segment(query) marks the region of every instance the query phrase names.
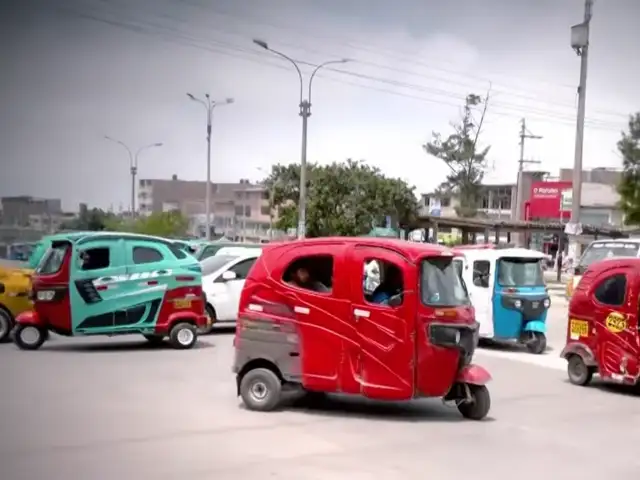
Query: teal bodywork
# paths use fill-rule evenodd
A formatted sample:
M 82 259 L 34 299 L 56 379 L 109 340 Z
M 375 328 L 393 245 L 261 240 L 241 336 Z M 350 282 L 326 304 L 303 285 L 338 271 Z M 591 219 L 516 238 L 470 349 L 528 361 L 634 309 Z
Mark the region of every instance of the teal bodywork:
M 37 268 L 42 258 L 51 246 L 54 241 L 60 241 L 67 240 L 72 241 L 97 233 L 95 232 L 69 232 L 65 233 L 60 233 L 43 237 L 36 245 L 28 261 L 28 268 L 33 269 Z
M 158 323 L 168 322 L 167 316 L 174 311 L 172 304 L 167 308 L 167 298 L 181 298 L 180 291 L 195 286 L 201 287 L 201 271 L 197 260 L 166 239 L 147 236 L 119 233 L 95 233 L 90 235 L 67 237 L 72 243 L 69 288 L 72 334 L 115 334 L 132 333 L 153 334 Z M 84 269 L 81 255 L 87 254 L 89 258 L 99 258 L 103 261 L 96 268 Z

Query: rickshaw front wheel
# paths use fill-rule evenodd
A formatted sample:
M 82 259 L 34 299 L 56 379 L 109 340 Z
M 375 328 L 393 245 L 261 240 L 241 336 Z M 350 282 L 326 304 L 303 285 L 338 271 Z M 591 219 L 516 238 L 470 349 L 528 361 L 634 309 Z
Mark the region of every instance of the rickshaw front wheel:
M 526 345 L 528 351 L 533 354 L 541 354 L 545 352 L 547 346 L 547 342 L 545 334 L 540 332 L 531 332 L 531 338 L 528 339 Z
M 264 368 L 259 368 L 248 371 L 242 378 L 240 384 L 240 395 L 245 405 L 249 410 L 266 412 L 275 410 L 280 403 L 282 390 L 282 383 L 279 377 L 271 370 Z
M 491 402 L 489 391 L 485 385 L 473 385 L 469 384 L 465 386 L 468 386 L 470 398 L 462 400 L 457 406 L 459 411 L 462 415 L 465 418 L 473 420 L 481 420 L 485 418 L 490 410 Z
M 0 305 L 0 343 L 10 341 L 11 333 L 14 323 L 14 321 L 10 313 L 7 311 Z
M 594 373 L 594 369 L 586 365 L 586 364 L 580 355 L 576 354 L 572 354 L 568 359 L 568 366 L 567 370 L 569 379 L 572 384 L 580 386 L 586 386 L 592 379 Z
M 197 329 L 194 325 L 185 322 L 181 322 L 172 327 L 169 333 L 169 343 L 173 348 L 181 350 L 191 349 L 197 343 Z
M 22 350 L 36 350 L 40 348 L 48 338 L 48 331 L 44 328 L 28 324 L 17 324 L 13 331 L 13 335 L 14 343 Z

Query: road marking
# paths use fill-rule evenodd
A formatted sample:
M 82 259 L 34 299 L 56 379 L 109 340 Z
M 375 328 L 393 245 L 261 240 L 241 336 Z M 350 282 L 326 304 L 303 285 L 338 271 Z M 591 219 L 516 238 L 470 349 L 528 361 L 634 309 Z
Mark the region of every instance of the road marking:
M 478 348 L 475 353 L 480 357 L 484 356 L 507 360 L 515 361 L 541 367 L 561 371 L 566 371 L 566 361 L 558 356 L 559 355 L 555 351 L 540 355 L 537 355 L 526 352 L 513 352 Z

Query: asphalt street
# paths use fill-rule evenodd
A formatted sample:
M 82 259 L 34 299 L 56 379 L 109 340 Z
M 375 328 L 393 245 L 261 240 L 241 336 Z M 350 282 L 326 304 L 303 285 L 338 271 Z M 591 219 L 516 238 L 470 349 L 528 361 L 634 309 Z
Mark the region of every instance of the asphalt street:
M 0 382 L 0 479 L 5 480 L 49 480 L 232 479 L 255 478 L 327 480 L 457 478 L 538 480 L 542 478 L 637 479 L 640 471 L 640 409 L 637 397 L 628 390 L 600 385 L 584 388 L 569 385 L 563 369 L 532 363 L 531 358 L 556 359 L 564 338 L 565 310 L 555 301 L 550 321 L 550 352 L 539 357 L 504 346 L 479 351 L 475 360 L 493 372 L 491 418 L 481 422 L 464 421 L 454 409 L 436 399 L 388 405 L 354 398 L 334 397 L 314 407 L 291 407 L 278 412 L 262 414 L 244 410 L 235 396 L 234 378 L 231 372 L 232 336 L 221 332 L 202 339 L 198 348 L 188 352 L 152 347 L 138 339 L 64 339 L 57 337 L 37 352 L 21 352 L 10 344 L 0 346 Z

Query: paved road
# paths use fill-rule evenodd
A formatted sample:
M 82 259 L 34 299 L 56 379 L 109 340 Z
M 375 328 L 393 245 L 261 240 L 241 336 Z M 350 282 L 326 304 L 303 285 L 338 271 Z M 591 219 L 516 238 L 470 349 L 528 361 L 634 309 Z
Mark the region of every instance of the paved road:
M 562 371 L 493 356 L 493 352 L 479 351 L 476 360 L 490 369 L 495 378 L 491 386 L 493 405 L 490 419 L 483 422 L 463 421 L 457 411 L 432 400 L 390 405 L 338 397 L 315 409 L 294 408 L 271 414 L 250 413 L 239 406 L 230 369 L 232 354 L 231 335 L 217 334 L 202 340 L 200 348 L 185 352 L 151 348 L 138 340 L 88 339 L 55 339 L 37 352 L 20 352 L 11 345 L 0 345 L 0 383 L 0 479 L 5 480 L 104 480 L 178 479 L 183 480 L 262 478 L 306 480 L 464 478 L 477 480 L 563 478 L 636 480 L 640 469 L 640 412 L 637 399 L 626 392 L 602 387 L 580 388 L 568 384 Z

